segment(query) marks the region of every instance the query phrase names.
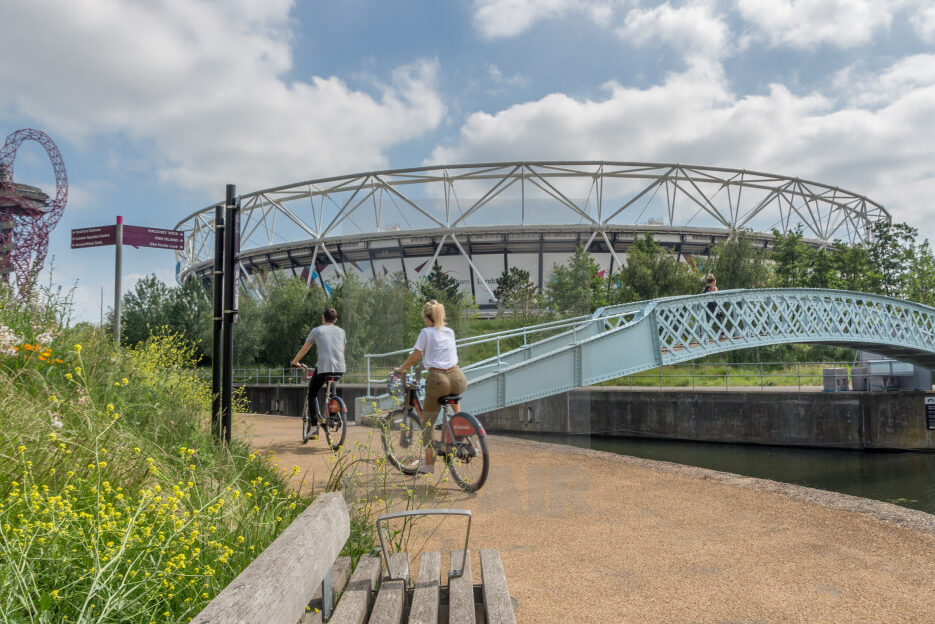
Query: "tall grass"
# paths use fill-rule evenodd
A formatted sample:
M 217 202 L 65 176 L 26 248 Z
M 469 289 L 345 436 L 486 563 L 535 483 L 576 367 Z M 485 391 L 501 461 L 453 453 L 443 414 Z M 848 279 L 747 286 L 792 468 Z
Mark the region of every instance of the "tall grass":
M 0 290 L 0 603 L 0 622 L 187 622 L 228 583 L 310 502 L 288 483 L 299 470 L 279 467 L 275 456 L 257 457 L 241 440 L 220 448 L 212 440 L 205 420 L 211 391 L 194 373 L 194 349 L 177 335 L 164 332 L 127 351 L 115 347 L 101 330 L 62 327 L 60 302 L 18 302 L 9 291 Z

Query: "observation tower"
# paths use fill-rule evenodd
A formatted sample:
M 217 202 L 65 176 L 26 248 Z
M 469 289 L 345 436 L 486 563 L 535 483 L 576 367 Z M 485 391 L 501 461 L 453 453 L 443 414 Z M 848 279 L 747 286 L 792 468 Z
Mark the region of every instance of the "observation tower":
M 33 129 L 21 129 L 9 135 L 0 151 L 0 278 L 5 283 L 11 283 L 11 275 L 15 275 L 16 285 L 21 294 L 27 292 L 36 275 L 43 265 L 48 249 L 49 235 L 61 217 L 67 202 L 68 188 L 67 176 L 61 154 L 52 139 L 42 131 Z M 52 164 L 56 185 L 56 193 L 53 199 L 37 187 L 14 182 L 14 163 L 17 151 L 23 142 L 28 140 L 34 141 L 44 148 Z
M 35 219 L 44 216 L 49 210 L 48 206 L 49 196 L 37 187 L 24 184 L 14 184 L 12 177 L 12 173 L 5 163 L 0 163 L 0 275 L 5 282 L 9 282 L 9 275 L 13 272 L 12 253 L 16 244 L 14 240 L 15 218 L 28 219 Z

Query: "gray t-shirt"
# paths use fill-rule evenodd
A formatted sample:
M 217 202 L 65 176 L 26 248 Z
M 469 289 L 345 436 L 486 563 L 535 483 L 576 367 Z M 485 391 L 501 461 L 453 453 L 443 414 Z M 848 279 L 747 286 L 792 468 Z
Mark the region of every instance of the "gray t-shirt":
M 314 343 L 317 347 L 318 354 L 317 367 L 317 372 L 346 372 L 345 355 L 346 335 L 343 329 L 335 325 L 322 324 L 311 331 L 306 339 L 306 343 Z

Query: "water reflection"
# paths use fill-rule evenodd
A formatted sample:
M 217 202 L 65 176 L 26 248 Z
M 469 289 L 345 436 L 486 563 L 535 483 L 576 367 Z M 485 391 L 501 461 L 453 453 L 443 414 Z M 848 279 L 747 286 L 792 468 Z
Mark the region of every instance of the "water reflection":
M 555 434 L 525 434 L 515 433 L 515 437 L 576 446 L 638 457 L 672 462 L 845 493 L 857 496 L 885 501 L 935 514 L 935 452 L 895 452 L 816 449 L 616 438 L 596 436 L 575 436 Z

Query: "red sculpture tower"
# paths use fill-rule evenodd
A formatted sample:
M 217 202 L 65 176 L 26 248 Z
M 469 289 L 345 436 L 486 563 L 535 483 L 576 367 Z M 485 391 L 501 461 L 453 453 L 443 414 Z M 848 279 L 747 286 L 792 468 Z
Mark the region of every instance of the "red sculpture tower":
M 49 235 L 61 217 L 67 202 L 68 186 L 66 170 L 59 150 L 50 137 L 40 130 L 30 129 L 21 129 L 9 135 L 0 153 L 0 279 L 9 284 L 11 274 L 15 274 L 16 286 L 21 293 L 28 291 L 33 280 L 43 265 L 48 249 Z M 56 183 L 56 192 L 54 200 L 37 187 L 14 183 L 13 166 L 18 148 L 26 140 L 36 141 L 44 148 L 52 164 Z

